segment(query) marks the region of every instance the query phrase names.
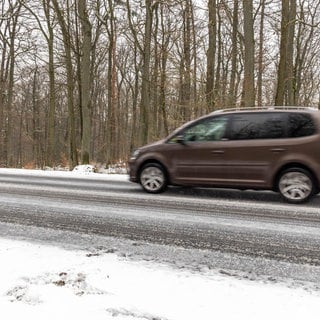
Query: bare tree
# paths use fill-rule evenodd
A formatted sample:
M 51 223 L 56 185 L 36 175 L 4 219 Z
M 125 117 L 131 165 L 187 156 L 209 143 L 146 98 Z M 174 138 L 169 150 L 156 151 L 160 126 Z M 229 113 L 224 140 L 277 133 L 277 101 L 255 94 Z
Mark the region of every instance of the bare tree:
M 237 72 L 238 56 L 238 35 L 239 29 L 238 31 L 239 16 L 238 18 L 239 12 L 239 2 L 240 1 L 236 0 L 234 2 L 233 12 L 232 23 L 232 41 L 231 62 L 231 69 L 229 96 L 229 105 L 234 107 L 236 104 L 236 76 Z
M 74 108 L 74 91 L 75 87 L 74 85 L 73 70 L 72 55 L 71 36 L 68 27 L 67 23 L 63 14 L 63 12 L 57 0 L 52 0 L 53 6 L 58 19 L 62 34 L 65 54 L 65 65 L 67 73 L 67 81 L 68 103 L 69 127 L 69 164 L 71 168 L 72 168 L 78 164 L 76 141 L 75 113 Z M 71 9 L 68 6 L 67 11 Z
M 208 3 L 209 20 L 208 23 L 208 39 L 207 62 L 207 70 L 206 93 L 208 110 L 214 109 L 215 105 L 215 97 L 214 86 L 216 59 L 216 49 L 217 27 L 216 0 L 209 0 Z
M 91 78 L 91 60 L 92 38 L 92 29 L 90 21 L 88 15 L 88 10 L 86 0 L 78 0 L 78 12 L 80 20 L 81 25 L 82 37 L 82 46 L 80 63 L 81 85 L 81 103 L 80 105 L 81 109 L 82 123 L 81 146 L 81 158 L 82 164 L 88 164 L 90 159 L 91 141 L 91 92 L 92 83 Z
M 266 1 L 264 0 L 260 0 L 261 11 L 260 16 L 260 20 L 259 41 L 259 45 L 258 60 L 258 64 L 257 95 L 257 104 L 262 107 L 262 95 L 263 81 L 263 77 L 264 65 L 263 67 L 264 54 L 263 49 L 264 51 L 264 29 L 265 15 L 265 11 Z
M 180 61 L 180 86 L 179 103 L 181 107 L 181 117 L 183 121 L 189 120 L 191 115 L 191 75 L 192 43 L 192 13 L 193 9 L 191 1 L 189 0 L 184 2 L 182 10 L 183 21 L 183 44 L 182 55 Z
M 148 142 L 149 128 L 149 118 L 150 96 L 150 71 L 151 49 L 152 34 L 153 20 L 153 4 L 152 0 L 145 0 L 145 5 L 146 15 L 144 35 L 143 50 L 142 54 L 143 58 L 142 74 L 141 93 L 140 116 L 140 141 L 143 145 Z
M 291 105 L 294 104 L 294 91 L 293 83 L 294 85 L 293 59 L 294 37 L 295 24 L 296 22 L 296 0 L 282 0 L 281 30 L 280 55 L 280 59 L 278 69 L 278 78 L 275 102 L 276 105 L 282 105 L 287 104 Z
M 9 1 L 6 8 L 4 4 L 2 8 L 3 12 L 3 17 L 1 21 L 0 37 L 3 44 L 2 51 L 2 59 L 0 72 L 1 76 L 2 97 L 0 102 L 0 106 L 2 118 L 2 133 L 4 131 L 2 155 L 3 154 L 6 166 L 11 166 L 15 164 L 14 148 L 15 142 L 13 136 L 14 131 L 13 118 L 14 85 L 14 80 L 16 64 L 16 46 L 20 15 L 22 5 L 21 5 L 20 1 Z
M 245 49 L 244 56 L 244 70 L 243 93 L 243 105 L 246 107 L 250 107 L 254 106 L 255 99 L 254 76 L 254 45 L 253 12 L 253 4 L 252 0 L 243 0 L 244 24 L 244 45 Z

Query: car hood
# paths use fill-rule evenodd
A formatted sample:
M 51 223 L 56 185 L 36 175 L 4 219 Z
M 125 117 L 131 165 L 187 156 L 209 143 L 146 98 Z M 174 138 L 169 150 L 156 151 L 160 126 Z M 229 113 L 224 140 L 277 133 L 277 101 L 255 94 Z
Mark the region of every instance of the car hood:
M 145 145 L 137 149 L 141 150 L 140 151 L 150 150 L 154 149 L 152 148 L 162 144 L 167 140 L 165 139 L 161 139 L 161 140 Z

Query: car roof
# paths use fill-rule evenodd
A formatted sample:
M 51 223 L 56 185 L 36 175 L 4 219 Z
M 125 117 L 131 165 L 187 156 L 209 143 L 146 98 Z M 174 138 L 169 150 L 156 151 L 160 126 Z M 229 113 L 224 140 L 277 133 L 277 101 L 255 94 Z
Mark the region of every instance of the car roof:
M 221 109 L 213 111 L 210 115 L 222 114 L 227 113 L 241 113 L 245 112 L 247 113 L 264 111 L 265 112 L 290 112 L 294 111 L 303 112 L 308 112 L 312 113 L 315 112 L 319 112 L 319 110 L 315 108 L 310 107 L 290 106 L 267 106 L 263 107 L 249 107 L 245 108 L 243 107 L 235 108 Z

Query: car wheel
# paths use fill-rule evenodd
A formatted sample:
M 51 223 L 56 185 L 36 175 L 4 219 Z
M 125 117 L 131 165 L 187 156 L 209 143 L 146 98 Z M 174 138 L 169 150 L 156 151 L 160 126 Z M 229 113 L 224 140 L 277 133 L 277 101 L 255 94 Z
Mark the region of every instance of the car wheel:
M 291 168 L 283 171 L 280 175 L 278 182 L 278 189 L 280 193 L 285 200 L 290 203 L 301 203 L 306 201 L 315 194 L 315 186 L 313 178 L 309 171 L 301 168 Z
M 143 167 L 140 173 L 140 182 L 145 191 L 149 192 L 150 193 L 158 193 L 162 192 L 166 189 L 167 185 L 167 177 L 164 169 L 160 164 L 154 163 L 149 163 Z

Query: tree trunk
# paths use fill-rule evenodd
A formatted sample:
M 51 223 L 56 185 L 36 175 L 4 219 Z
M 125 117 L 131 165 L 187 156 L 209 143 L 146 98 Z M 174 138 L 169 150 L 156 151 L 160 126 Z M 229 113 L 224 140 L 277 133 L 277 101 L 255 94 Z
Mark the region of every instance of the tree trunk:
M 254 41 L 253 18 L 253 5 L 252 0 L 243 0 L 244 24 L 244 45 L 245 49 L 244 56 L 244 70 L 243 93 L 244 91 L 243 106 L 246 107 L 253 107 L 255 98 L 254 85 Z
M 191 55 L 192 57 L 191 50 L 191 25 L 192 5 L 189 0 L 187 0 L 183 9 L 183 55 L 181 63 L 181 69 L 180 100 L 182 119 L 184 121 L 190 120 L 191 112 Z
M 15 46 L 17 31 L 18 21 L 20 13 L 21 7 L 21 3 L 19 3 L 16 8 L 14 7 L 10 8 L 11 14 L 12 24 L 9 28 L 9 37 L 8 41 L 9 45 L 9 53 L 8 60 L 9 58 L 8 68 L 7 72 L 8 72 L 7 96 L 6 107 L 6 120 L 5 135 L 6 157 L 6 166 L 10 167 L 14 166 L 16 162 L 15 159 L 15 149 L 14 151 L 15 142 L 13 136 L 14 130 L 13 109 L 14 87 L 15 58 L 16 57 Z
M 293 68 L 293 51 L 294 31 L 296 11 L 296 0 L 282 0 L 282 8 L 281 29 L 280 52 L 280 59 L 278 69 L 278 78 L 276 94 L 275 105 L 284 105 L 294 103 L 293 85 L 294 81 L 293 76 L 294 75 Z
M 81 160 L 82 164 L 88 164 L 90 160 L 91 140 L 91 109 L 90 105 L 91 87 L 91 48 L 92 28 L 88 16 L 86 0 L 78 0 L 78 12 L 81 24 L 82 46 L 80 63 L 81 85 L 81 106 L 82 124 L 81 147 Z
M 232 35 L 232 41 L 231 62 L 231 72 L 229 90 L 229 106 L 234 107 L 236 106 L 236 81 L 237 63 L 238 49 L 239 51 L 238 44 L 238 23 L 239 17 L 238 19 L 239 9 L 239 2 L 238 0 L 234 0 L 233 14 Z
M 296 0 L 290 0 L 289 17 L 288 33 L 287 50 L 287 67 L 288 77 L 287 90 L 288 94 L 287 103 L 288 105 L 293 106 L 295 103 L 295 88 L 294 67 L 293 59 L 294 53 L 294 36 L 295 32 L 296 14 Z
M 142 145 L 148 143 L 149 131 L 149 119 L 150 97 L 150 71 L 151 51 L 152 29 L 153 23 L 153 19 L 152 0 L 145 0 L 146 12 L 146 16 L 144 36 L 143 62 L 142 73 L 141 93 L 140 114 L 140 142 Z
M 261 15 L 260 20 L 259 41 L 259 50 L 258 65 L 258 69 L 257 90 L 257 102 L 258 106 L 262 106 L 262 97 L 263 77 L 263 73 L 264 69 L 263 64 L 264 54 L 263 56 L 264 38 L 264 30 L 265 10 L 265 0 L 261 0 Z
M 208 27 L 209 34 L 208 37 L 209 45 L 208 43 L 207 60 L 207 71 L 206 92 L 206 96 L 207 106 L 208 110 L 213 110 L 215 106 L 215 96 L 214 87 L 216 54 L 216 49 L 217 27 L 217 15 L 216 0 L 209 0 L 208 3 L 209 18 Z
M 159 101 L 161 113 L 162 122 L 164 131 L 164 134 L 167 136 L 169 133 L 167 114 L 166 105 L 166 96 L 167 74 L 167 68 L 168 52 L 168 48 L 170 37 L 170 35 L 165 35 L 164 18 L 164 9 L 162 5 L 161 8 L 160 12 L 161 20 L 161 29 L 162 35 L 160 51 L 161 51 L 160 72 L 160 78 Z
M 55 80 L 54 55 L 54 33 L 52 25 L 50 21 L 50 0 L 46 4 L 46 1 L 43 1 L 43 6 L 45 14 L 47 21 L 47 26 L 49 35 L 46 37 L 48 46 L 49 64 L 48 68 L 49 80 L 49 100 L 48 125 L 47 144 L 47 148 L 45 164 L 51 166 L 55 166 L 57 158 L 55 154 L 56 140 L 55 113 L 56 109 L 56 103 Z

